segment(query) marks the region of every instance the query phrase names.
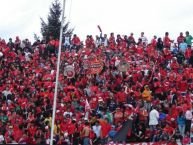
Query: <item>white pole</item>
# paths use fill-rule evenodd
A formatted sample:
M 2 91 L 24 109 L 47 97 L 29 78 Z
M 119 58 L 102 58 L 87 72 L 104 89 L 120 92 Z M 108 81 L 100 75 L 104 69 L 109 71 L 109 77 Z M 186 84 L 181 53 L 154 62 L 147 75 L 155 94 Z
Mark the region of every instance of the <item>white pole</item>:
M 53 145 L 54 129 L 55 119 L 56 108 L 56 104 L 58 91 L 58 82 L 60 67 L 61 50 L 62 44 L 62 40 L 63 28 L 64 20 L 65 4 L 66 0 L 63 0 L 63 4 L 62 17 L 60 32 L 59 48 L 58 53 L 57 65 L 56 80 L 55 86 L 54 99 L 53 110 L 52 119 L 51 134 L 50 145 Z

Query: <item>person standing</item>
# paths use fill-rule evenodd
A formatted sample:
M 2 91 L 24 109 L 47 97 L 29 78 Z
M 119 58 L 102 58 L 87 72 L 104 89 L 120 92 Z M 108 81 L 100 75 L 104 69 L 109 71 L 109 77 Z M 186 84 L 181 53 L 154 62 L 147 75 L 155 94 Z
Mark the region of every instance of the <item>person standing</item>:
M 150 133 L 150 137 L 152 142 L 154 137 L 155 135 L 156 130 L 157 132 L 156 128 L 158 124 L 159 114 L 159 113 L 153 105 L 152 108 L 152 109 L 149 114 L 149 119 Z
M 179 45 L 179 50 L 181 50 L 184 54 L 187 48 L 187 44 L 183 39 L 182 41 Z
M 178 45 L 179 48 L 180 43 L 184 42 L 185 38 L 186 37 L 184 37 L 182 32 L 180 32 L 180 37 L 179 35 L 177 39 Z
M 155 130 L 157 125 L 158 125 L 159 113 L 156 109 L 156 108 L 152 106 L 152 109 L 149 114 L 149 124 L 150 128 L 152 131 Z
M 162 39 L 163 38 L 158 38 L 157 45 L 157 50 L 162 51 L 164 46 Z
M 147 37 L 145 35 L 144 37 L 144 32 L 141 32 L 141 35 L 139 39 L 143 40 L 142 41 L 144 47 L 145 46 L 146 47 L 148 43 Z
M 186 31 L 186 34 L 185 41 L 187 44 L 188 45 L 192 45 L 192 42 L 193 38 L 189 33 L 189 31 Z
M 83 137 L 83 145 L 91 145 L 90 136 L 91 129 L 90 128 L 88 120 L 87 122 L 86 120 L 85 125 L 81 133 Z
M 78 52 L 81 45 L 81 42 L 79 37 L 75 34 L 74 34 L 72 39 L 71 41 L 74 51 L 75 49 L 77 53 Z
M 157 43 L 157 36 L 155 34 L 151 42 L 151 44 L 154 49 L 156 49 Z
M 136 44 L 135 39 L 133 35 L 135 34 L 131 33 L 129 37 L 128 36 L 129 46 L 131 44 L 135 45 Z
M 192 117 L 192 113 L 190 109 L 189 107 L 185 113 L 185 134 L 188 132 L 190 132 L 191 124 Z
M 164 46 L 165 48 L 169 48 L 170 50 L 171 44 L 173 42 L 169 37 L 169 33 L 167 32 L 166 31 L 165 36 L 163 39 Z
M 183 114 L 183 112 L 180 112 L 178 117 L 177 118 L 178 128 L 180 132 L 180 133 L 184 138 L 185 126 L 185 118 Z
M 98 119 L 95 123 L 94 127 L 93 125 L 93 130 L 96 136 L 96 140 L 95 142 L 97 145 L 100 141 L 101 137 L 101 130 L 102 132 L 101 128 L 101 124 L 100 126 Z

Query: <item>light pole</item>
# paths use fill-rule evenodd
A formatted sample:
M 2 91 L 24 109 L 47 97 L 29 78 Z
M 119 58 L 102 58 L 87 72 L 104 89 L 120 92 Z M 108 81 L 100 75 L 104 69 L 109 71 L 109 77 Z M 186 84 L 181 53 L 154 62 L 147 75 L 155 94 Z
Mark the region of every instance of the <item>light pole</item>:
M 63 28 L 64 20 L 65 6 L 66 0 L 63 0 L 63 4 L 62 17 L 60 32 L 59 47 L 58 53 L 57 66 L 56 79 L 55 86 L 54 99 L 53 108 L 52 119 L 51 134 L 50 145 L 53 145 L 54 129 L 55 119 L 56 108 L 56 104 L 58 91 L 58 81 L 60 69 L 60 62 L 61 54 L 62 42 Z

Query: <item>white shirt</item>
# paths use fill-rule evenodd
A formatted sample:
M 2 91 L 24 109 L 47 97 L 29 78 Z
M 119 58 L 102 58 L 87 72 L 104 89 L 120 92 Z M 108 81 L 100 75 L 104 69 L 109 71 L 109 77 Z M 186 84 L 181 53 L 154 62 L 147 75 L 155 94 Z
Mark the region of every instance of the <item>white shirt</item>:
M 9 90 L 5 90 L 2 92 L 5 97 L 7 97 L 7 95 L 12 94 Z
M 192 120 L 192 112 L 189 110 L 187 110 L 185 114 L 186 121 L 187 120 Z
M 66 117 L 66 115 L 70 115 L 70 117 L 73 115 L 72 112 L 65 112 L 64 111 L 63 116 Z
M 140 37 L 140 38 L 142 41 L 143 44 L 144 42 L 147 46 L 148 42 L 148 41 L 146 37 L 144 36 Z
M 100 39 L 96 39 L 95 41 L 95 45 L 97 48 L 100 44 L 101 46 L 101 40 Z
M 70 37 L 65 37 L 64 45 L 70 45 Z
M 30 57 L 31 53 L 29 52 L 25 52 L 25 57 L 26 61 L 30 61 Z
M 94 133 L 95 133 L 97 138 L 100 137 L 101 131 L 101 126 L 99 124 L 98 126 L 94 125 L 93 128 Z
M 149 118 L 149 125 L 157 125 L 158 123 L 159 116 L 159 112 L 157 110 L 153 109 L 154 110 L 150 111 Z
M 4 136 L 2 135 L 0 135 L 0 144 L 3 143 L 4 139 Z
M 105 38 L 104 42 L 104 46 L 107 47 L 108 45 L 108 38 Z

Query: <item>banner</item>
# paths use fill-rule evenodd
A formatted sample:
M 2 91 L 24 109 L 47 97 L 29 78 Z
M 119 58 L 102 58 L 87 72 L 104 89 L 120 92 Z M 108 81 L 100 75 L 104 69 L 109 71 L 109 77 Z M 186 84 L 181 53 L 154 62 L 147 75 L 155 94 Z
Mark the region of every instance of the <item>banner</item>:
M 94 61 L 90 61 L 90 63 L 89 70 L 90 74 L 98 74 L 102 71 L 103 67 L 103 65 L 102 61 L 98 60 L 92 60 Z
M 65 67 L 64 71 L 64 75 L 68 77 L 66 78 L 72 78 L 76 75 L 75 74 L 74 66 L 70 65 L 69 65 Z

